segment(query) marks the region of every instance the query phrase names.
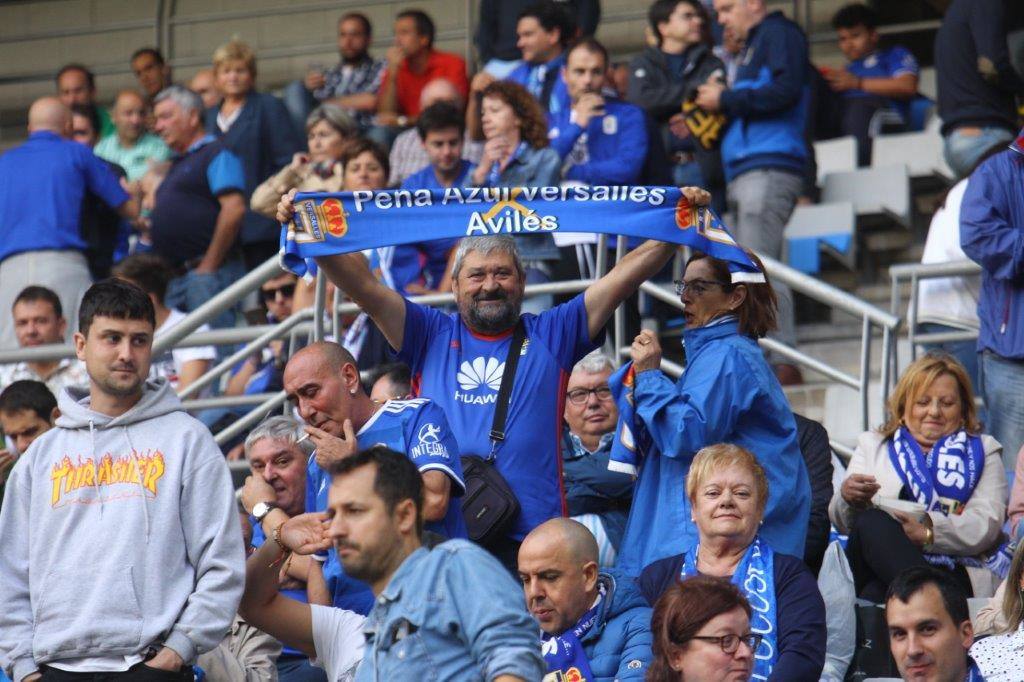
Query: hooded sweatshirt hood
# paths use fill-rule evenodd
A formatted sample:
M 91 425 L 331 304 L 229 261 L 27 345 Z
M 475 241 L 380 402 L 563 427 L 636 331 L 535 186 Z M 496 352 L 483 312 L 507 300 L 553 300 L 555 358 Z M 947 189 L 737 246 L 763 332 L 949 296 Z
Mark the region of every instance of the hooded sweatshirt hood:
M 0 605 L 0 662 L 17 680 L 48 662 L 87 657 L 144 654 L 150 647 L 164 645 L 173 649 L 187 662 L 216 645 L 232 622 L 244 583 L 244 554 L 230 476 L 225 460 L 208 429 L 186 413 L 165 379 L 146 381 L 138 404 L 116 418 L 93 411 L 87 391 L 67 387 L 59 398 L 60 415 L 55 427 L 36 440 L 12 469 L 0 515 Z

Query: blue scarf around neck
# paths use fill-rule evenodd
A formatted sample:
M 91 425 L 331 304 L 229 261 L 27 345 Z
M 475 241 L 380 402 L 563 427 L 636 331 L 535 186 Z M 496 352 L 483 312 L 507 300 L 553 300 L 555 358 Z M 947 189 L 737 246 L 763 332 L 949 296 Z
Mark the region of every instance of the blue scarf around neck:
M 542 637 L 542 653 L 549 674 L 555 674 L 556 678 L 568 682 L 591 682 L 595 681 L 582 641 L 597 623 L 602 604 L 607 597 L 607 586 L 602 582 L 598 582 L 599 593 L 595 604 L 583 614 L 574 627 L 559 636 L 552 636 L 545 633 Z
M 768 544 L 755 537 L 731 578 L 731 582 L 741 590 L 751 606 L 752 612 L 750 624 L 752 632 L 762 635 L 762 640 L 755 656 L 752 680 L 768 680 L 778 657 L 778 628 L 774 574 L 774 552 Z M 684 554 L 684 560 L 680 575 L 681 580 L 697 575 L 697 562 L 699 551 L 699 544 Z
M 957 431 L 938 440 L 926 455 L 904 425 L 889 440 L 889 460 L 915 501 L 924 505 L 928 511 L 938 511 L 945 515 L 959 515 L 974 491 L 981 477 L 984 466 L 985 454 L 980 437 L 970 435 L 964 430 Z

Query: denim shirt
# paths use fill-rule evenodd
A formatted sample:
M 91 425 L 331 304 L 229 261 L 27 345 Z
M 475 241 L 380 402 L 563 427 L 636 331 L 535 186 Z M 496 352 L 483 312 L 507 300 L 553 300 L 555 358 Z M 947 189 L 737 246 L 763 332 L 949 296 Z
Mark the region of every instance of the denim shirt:
M 363 659 L 356 676 L 357 682 L 382 682 L 394 680 L 436 680 L 485 681 L 506 673 L 528 680 L 540 680 L 546 669 L 540 654 L 538 626 L 525 609 L 522 591 L 498 561 L 484 550 L 465 540 L 452 539 L 430 549 L 422 547 L 406 558 L 377 599 L 363 627 L 367 640 Z
M 523 149 L 515 158 L 511 159 L 494 186 L 501 187 L 538 187 L 559 185 L 562 161 L 557 152 L 550 147 L 534 148 L 525 144 Z M 559 260 L 560 254 L 551 234 L 538 234 L 534 235 L 517 236 L 516 241 L 522 261 Z

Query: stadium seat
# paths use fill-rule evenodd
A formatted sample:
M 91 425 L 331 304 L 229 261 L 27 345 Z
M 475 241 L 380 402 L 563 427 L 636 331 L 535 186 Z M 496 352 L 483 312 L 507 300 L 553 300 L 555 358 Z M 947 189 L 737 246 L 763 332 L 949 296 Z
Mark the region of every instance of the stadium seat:
M 823 186 L 825 177 L 828 173 L 835 172 L 850 171 L 857 168 L 857 161 L 856 138 L 852 136 L 847 136 L 813 143 L 817 165 L 817 183 L 819 187 Z
M 812 205 L 797 205 L 784 231 L 788 265 L 811 275 L 820 271 L 820 253 L 825 250 L 850 269 L 854 269 L 856 260 L 855 251 L 856 241 L 854 237 L 856 224 L 854 206 L 850 201 Z
M 822 203 L 849 202 L 853 204 L 857 217 L 878 215 L 886 216 L 905 227 L 909 227 L 911 223 L 910 177 L 906 165 L 900 164 L 857 169 L 850 171 L 830 173 L 825 177 L 821 199 Z
M 937 102 L 937 75 L 935 67 L 925 67 L 920 70 L 918 85 L 918 92 L 932 100 Z
M 943 140 L 936 127 L 930 127 L 924 131 L 875 136 L 872 142 L 872 168 L 891 166 L 904 164 L 912 178 L 935 177 L 951 181 L 954 175 L 943 158 Z

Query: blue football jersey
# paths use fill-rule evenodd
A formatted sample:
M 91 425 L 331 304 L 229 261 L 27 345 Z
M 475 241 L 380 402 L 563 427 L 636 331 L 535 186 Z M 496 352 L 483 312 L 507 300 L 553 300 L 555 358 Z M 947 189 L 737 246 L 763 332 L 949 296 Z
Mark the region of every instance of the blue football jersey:
M 521 353 L 507 415 L 505 440 L 494 448 L 495 464 L 519 499 L 522 510 L 511 536 L 521 540 L 528 532 L 547 519 L 566 514 L 561 481 L 560 443 L 566 383 L 574 363 L 596 347 L 589 334 L 583 294 L 540 314 L 523 314 L 526 337 Z M 489 435 L 512 332 L 490 337 L 470 332 L 457 313 L 447 314 L 407 301 L 403 347 L 397 356 L 411 366 L 417 392 L 443 408 L 462 453 L 487 457 L 493 449 Z

